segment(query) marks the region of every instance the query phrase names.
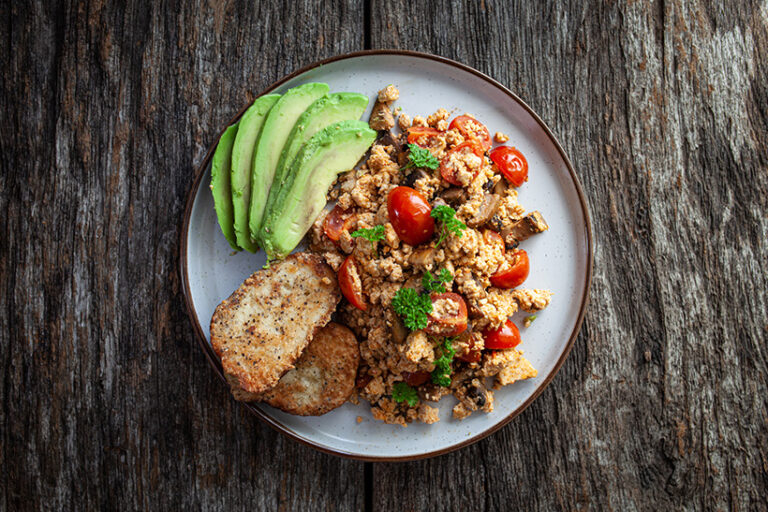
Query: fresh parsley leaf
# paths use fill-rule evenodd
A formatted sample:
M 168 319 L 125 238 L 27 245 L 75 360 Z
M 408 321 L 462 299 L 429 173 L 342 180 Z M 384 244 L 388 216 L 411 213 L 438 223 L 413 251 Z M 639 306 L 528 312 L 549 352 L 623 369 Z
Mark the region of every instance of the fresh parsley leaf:
M 443 284 L 444 283 L 448 283 L 452 281 L 453 277 L 448 269 L 443 268 L 436 277 L 428 271 L 425 272 L 422 278 L 422 286 L 429 292 L 436 292 L 443 293 L 447 291 Z
M 416 390 L 404 382 L 396 382 L 393 387 L 393 391 L 392 396 L 395 401 L 399 403 L 402 402 L 407 402 L 409 406 L 414 407 L 418 403 L 419 399 Z
M 385 225 L 379 225 L 372 228 L 364 228 L 358 229 L 350 234 L 353 237 L 361 237 L 366 239 L 372 242 L 376 242 L 385 239 Z
M 394 310 L 402 319 L 405 326 L 412 331 L 423 329 L 427 326 L 428 320 L 428 316 L 432 311 L 432 302 L 428 294 L 418 294 L 413 288 L 401 288 L 396 294 L 391 303 Z
M 410 151 L 408 157 L 410 162 L 404 166 L 401 170 L 404 170 L 412 167 L 423 168 L 428 168 L 435 171 L 439 166 L 440 162 L 428 149 L 422 148 L 415 144 L 408 144 L 409 149 Z
M 435 220 L 441 223 L 440 235 L 437 242 L 436 247 L 440 245 L 447 237 L 450 232 L 460 238 L 467 227 L 464 223 L 455 218 L 456 211 L 448 205 L 438 205 L 432 208 L 431 215 Z
M 431 378 L 432 382 L 443 387 L 449 387 L 451 383 L 451 363 L 456 353 L 452 346 L 453 341 L 457 340 L 456 336 L 451 338 L 446 338 L 443 347 L 442 355 L 435 360 L 435 368 L 431 373 Z

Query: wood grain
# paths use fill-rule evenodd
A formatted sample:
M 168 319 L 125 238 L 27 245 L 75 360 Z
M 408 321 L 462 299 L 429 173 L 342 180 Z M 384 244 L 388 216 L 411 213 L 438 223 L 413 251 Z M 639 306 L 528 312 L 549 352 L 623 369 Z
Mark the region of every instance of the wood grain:
M 641 2 L 486 2 L 372 2 L 372 45 L 422 50 L 460 60 L 503 82 L 541 114 L 570 155 L 588 196 L 596 240 L 595 275 L 587 320 L 568 360 L 547 391 L 526 411 L 498 434 L 459 452 L 428 461 L 374 466 L 374 508 L 384 510 L 701 510 L 765 510 L 768 479 L 768 427 L 766 259 L 768 255 L 768 67 L 768 5 L 748 2 L 711 3 L 671 1 Z
M 319 1 L 315 2 L 0 2 L 0 371 L 0 510 L 175 510 L 185 508 L 219 510 L 765 510 L 768 487 L 768 300 L 768 3 L 664 0 L 501 2 Z M 551 126 L 572 159 L 589 199 L 596 241 L 595 278 L 586 322 L 569 359 L 546 392 L 510 425 L 477 445 L 435 459 L 403 464 L 363 464 L 322 454 L 279 436 L 231 400 L 197 346 L 181 300 L 178 273 L 178 238 L 183 204 L 195 167 L 229 118 L 271 81 L 320 58 L 362 48 L 366 45 L 436 52 L 480 69 L 516 91 Z
M 199 349 L 184 310 L 177 273 L 180 220 L 193 173 L 211 141 L 237 111 L 265 86 L 296 68 L 334 54 L 363 48 L 363 7 L 351 2 L 287 2 L 278 8 L 267 3 L 51 2 L 2 4 L 2 75 L 0 212 L 0 326 L 2 382 L 0 389 L 0 510 L 180 510 L 184 509 L 283 510 L 361 509 L 364 505 L 364 464 L 325 455 L 283 438 L 232 401 Z

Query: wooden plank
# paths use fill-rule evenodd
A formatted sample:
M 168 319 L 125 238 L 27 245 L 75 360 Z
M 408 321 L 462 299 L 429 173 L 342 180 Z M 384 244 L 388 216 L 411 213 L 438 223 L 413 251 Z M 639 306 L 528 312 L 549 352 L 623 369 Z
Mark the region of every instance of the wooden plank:
M 590 202 L 596 239 L 595 275 L 587 320 L 568 360 L 546 392 L 507 428 L 470 448 L 432 460 L 403 464 L 375 464 L 373 506 L 381 510 L 682 510 L 713 509 L 766 510 L 768 444 L 767 285 L 768 258 L 768 8 L 764 2 L 717 3 L 674 0 L 647 2 L 384 2 L 372 0 L 371 45 L 421 50 L 453 58 L 480 69 L 510 87 L 538 112 L 558 136 L 573 161 Z
M 0 286 L 0 510 L 184 510 L 360 510 L 364 503 L 363 464 L 321 454 L 278 435 L 234 402 L 198 348 L 183 307 L 178 274 L 178 237 L 184 202 L 195 169 L 212 140 L 234 114 L 270 82 L 314 60 L 363 47 L 363 12 L 357 1 L 326 1 L 321 9 L 313 2 L 69 2 L 2 3 L 0 96 Z

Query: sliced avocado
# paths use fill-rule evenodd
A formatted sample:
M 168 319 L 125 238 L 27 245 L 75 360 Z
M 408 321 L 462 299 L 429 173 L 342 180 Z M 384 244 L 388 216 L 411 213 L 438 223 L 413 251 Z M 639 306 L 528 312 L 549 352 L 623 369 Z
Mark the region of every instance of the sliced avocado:
M 214 207 L 220 227 L 226 239 L 234 250 L 241 250 L 237 244 L 234 228 L 233 207 L 231 191 L 231 157 L 234 140 L 238 130 L 238 122 L 227 128 L 219 141 L 212 160 L 210 188 L 212 192 L 214 203 Z
M 311 226 L 325 205 L 327 191 L 337 175 L 353 168 L 376 138 L 377 132 L 369 128 L 365 121 L 342 121 L 331 125 L 316 134 L 304 145 L 288 171 L 286 183 L 280 189 L 271 208 L 265 216 L 260 238 L 269 260 L 284 258 L 295 248 Z
M 258 140 L 251 168 L 251 192 L 249 214 L 249 224 L 251 237 L 256 240 L 262 221 L 264 211 L 279 159 L 283 148 L 294 125 L 303 112 L 316 100 L 329 92 L 329 85 L 322 83 L 308 83 L 288 90 L 276 103 L 265 120 L 261 135 Z
M 289 135 L 278 162 L 269 196 L 266 204 L 265 211 L 270 211 L 272 205 L 275 201 L 280 189 L 286 181 L 288 172 L 293 161 L 303 145 L 322 129 L 331 124 L 342 121 L 359 119 L 367 107 L 369 101 L 367 96 L 357 93 L 342 92 L 323 96 L 310 105 L 307 109 L 298 119 Z
M 252 105 L 248 108 L 239 121 L 239 127 L 232 151 L 231 178 L 232 198 L 234 217 L 234 229 L 238 245 L 250 252 L 258 252 L 258 246 L 250 238 L 248 227 L 248 214 L 251 190 L 251 165 L 254 151 L 258 137 L 261 132 L 267 114 L 280 97 L 277 93 L 258 97 Z

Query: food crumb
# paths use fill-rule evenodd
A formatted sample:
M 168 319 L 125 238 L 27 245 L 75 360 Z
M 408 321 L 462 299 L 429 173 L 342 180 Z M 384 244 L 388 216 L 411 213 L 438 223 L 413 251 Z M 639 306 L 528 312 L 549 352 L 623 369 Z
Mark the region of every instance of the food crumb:
M 323 277 L 322 280 L 323 284 L 324 284 L 328 285 L 332 283 L 331 282 L 330 278 L 326 277 Z
M 359 423 L 360 423 L 364 420 L 363 419 L 361 416 L 357 416 L 356 418 L 356 422 Z
M 495 142 L 500 143 L 507 142 L 510 138 L 505 134 L 501 132 L 496 132 L 494 136 L 494 138 Z

